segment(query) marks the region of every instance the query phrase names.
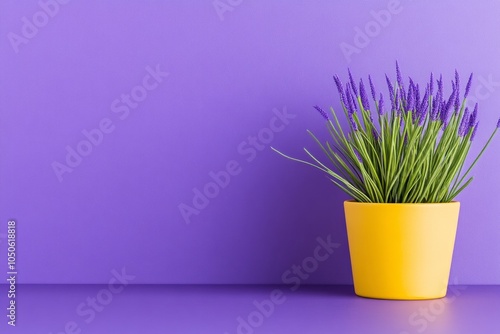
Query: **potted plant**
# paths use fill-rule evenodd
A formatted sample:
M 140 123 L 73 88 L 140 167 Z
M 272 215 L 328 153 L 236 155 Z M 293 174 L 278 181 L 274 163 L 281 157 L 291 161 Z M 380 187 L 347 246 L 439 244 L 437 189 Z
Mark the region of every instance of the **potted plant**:
M 409 78 L 407 85 L 403 80 L 399 67 L 396 62 L 397 79 L 394 83 L 386 76 L 389 100 L 385 105 L 382 93 L 377 94 L 372 79 L 368 76 L 369 94 L 362 79 L 356 84 L 349 70 L 349 81 L 343 86 L 338 76 L 334 76 L 342 108 L 348 124 L 343 127 L 334 109 L 330 108 L 331 116 L 319 107 L 315 107 L 325 119 L 331 141 L 322 143 L 312 132 L 308 132 L 324 153 L 328 161 L 321 161 L 304 148 L 311 161 L 297 159 L 274 150 L 287 158 L 310 165 L 328 174 L 332 182 L 353 198 L 344 203 L 345 214 L 355 293 L 360 296 L 387 299 L 429 299 L 445 297 L 446 293 L 458 220 L 460 203 L 452 200 L 473 181 L 469 173 L 493 138 L 500 125 L 500 118 L 488 141 L 470 165 L 466 166 L 466 158 L 478 128 L 478 105 L 472 111 L 465 105 L 472 79 L 471 73 L 462 96 L 459 76 L 456 70 L 450 95 L 446 98 L 442 76 L 436 81 L 431 73 L 429 82 L 421 86 Z

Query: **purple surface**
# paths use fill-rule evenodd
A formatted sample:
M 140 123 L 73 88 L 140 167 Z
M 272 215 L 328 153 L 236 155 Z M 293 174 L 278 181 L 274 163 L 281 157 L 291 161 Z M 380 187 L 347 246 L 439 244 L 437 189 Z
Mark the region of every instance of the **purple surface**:
M 71 332 L 80 329 L 82 333 L 124 333 L 183 333 L 231 334 L 238 333 L 272 334 L 285 333 L 293 334 L 312 333 L 316 334 L 337 333 L 410 334 L 417 333 L 442 334 L 499 333 L 498 310 L 500 306 L 500 286 L 451 286 L 445 299 L 426 301 L 393 301 L 366 299 L 354 296 L 352 286 L 308 286 L 293 292 L 286 286 L 180 286 L 140 285 L 127 286 L 123 291 L 113 296 L 109 303 L 103 306 L 97 302 L 100 312 L 91 312 L 86 298 L 99 298 L 100 291 L 109 287 L 101 285 L 24 285 L 19 288 L 18 302 L 21 308 L 16 329 L 9 328 L 7 333 L 45 333 L 60 334 L 67 325 Z M 276 289 L 282 292 L 277 304 L 270 304 L 270 296 Z M 238 329 L 239 323 L 248 323 L 242 326 Z M 261 305 L 262 312 L 255 304 Z M 1 328 L 7 327 L 2 321 Z M 79 316 L 77 309 L 84 315 Z
M 118 1 L 74 1 L 48 9 L 54 15 L 44 20 L 38 0 L 0 1 L 0 237 L 4 236 L 8 218 L 18 221 L 20 283 L 106 283 L 111 269 L 125 266 L 137 277 L 133 284 L 146 283 L 282 283 L 282 274 L 311 255 L 317 239 L 329 236 L 340 246 L 305 284 L 351 283 L 351 275 L 342 207 L 345 196 L 331 185 L 320 172 L 284 160 L 268 148 L 272 145 L 292 155 L 303 156 L 302 146 L 315 148 L 305 129 L 324 134 L 323 121 L 311 105 L 338 107 L 332 75 L 338 72 L 345 81 L 347 65 L 357 77 L 371 73 L 378 85 L 383 84 L 385 71 L 394 77 L 394 62 L 398 58 L 404 74 L 426 81 L 430 71 L 443 74 L 448 84 L 456 67 L 464 75 L 476 73 L 470 96 L 479 101 L 481 126 L 471 153 L 477 153 L 499 116 L 500 86 L 499 1 L 372 1 L 231 1 L 235 6 L 214 8 L 214 1 Z M 462 209 L 451 276 L 461 284 L 500 284 L 500 178 L 498 171 L 500 141 L 497 137 L 476 169 L 474 182 L 461 198 Z M 72 172 L 63 173 L 60 181 L 53 169 L 54 162 L 65 163 L 67 148 L 93 151 L 80 160 L 72 157 Z M 178 209 L 181 203 L 191 206 L 196 191 L 205 187 L 215 198 L 197 200 L 198 213 L 190 215 L 188 225 Z M 40 26 L 37 31 L 24 27 L 26 41 L 10 42 L 34 16 Z M 231 170 L 218 176 L 222 188 L 214 188 L 211 171 Z M 128 107 L 121 94 L 131 94 L 141 101 Z M 159 65 L 159 72 L 156 82 L 146 76 Z M 341 49 L 356 45 L 355 52 L 346 57 Z M 84 132 L 89 130 L 95 144 L 89 145 Z M 369 29 L 370 38 L 361 37 L 360 30 Z M 282 118 L 285 108 L 291 118 Z

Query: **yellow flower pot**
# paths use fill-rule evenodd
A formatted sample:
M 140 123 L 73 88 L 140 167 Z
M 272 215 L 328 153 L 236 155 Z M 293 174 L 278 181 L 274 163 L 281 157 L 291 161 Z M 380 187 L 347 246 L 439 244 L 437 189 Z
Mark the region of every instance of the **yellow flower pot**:
M 355 292 L 359 296 L 372 298 L 409 300 L 442 298 L 446 295 L 460 207 L 460 202 L 439 203 L 396 204 L 390 203 L 363 203 L 347 200 L 344 205 Z

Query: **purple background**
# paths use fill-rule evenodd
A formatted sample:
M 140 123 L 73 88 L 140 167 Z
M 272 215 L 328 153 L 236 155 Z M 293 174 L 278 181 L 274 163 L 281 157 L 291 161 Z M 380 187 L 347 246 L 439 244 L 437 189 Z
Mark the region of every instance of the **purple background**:
M 496 1 L 451 1 L 430 2 L 405 0 L 391 6 L 389 1 L 244 1 L 219 16 L 211 1 L 73 1 L 59 7 L 59 11 L 16 53 L 9 39 L 9 33 L 21 34 L 24 16 L 31 20 L 41 8 L 37 1 L 3 0 L 0 5 L 0 219 L 4 234 L 8 218 L 17 220 L 19 283 L 107 283 L 111 269 L 124 267 L 137 278 L 133 283 L 281 283 L 282 273 L 312 254 L 317 238 L 329 236 L 341 246 L 305 283 L 351 283 L 351 276 L 342 204 L 346 197 L 318 171 L 283 159 L 269 149 L 271 145 L 295 156 L 303 156 L 302 146 L 317 150 L 306 129 L 325 135 L 323 122 L 311 105 L 339 107 L 331 75 L 338 72 L 345 81 L 348 65 L 357 77 L 372 74 L 381 88 L 385 72 L 394 78 L 394 61 L 399 60 L 404 74 L 426 81 L 430 71 L 443 74 L 448 84 L 456 67 L 464 77 L 471 72 L 476 73 L 471 95 L 480 101 L 481 127 L 471 153 L 477 153 L 499 117 L 500 88 L 500 3 Z M 500 177 L 498 173 L 500 142 L 498 136 L 474 171 L 475 181 L 460 197 L 462 208 L 451 276 L 459 284 L 500 284 Z M 210 172 L 223 170 L 232 159 L 238 162 L 241 170 L 187 225 L 178 208 L 181 203 L 192 205 L 194 187 L 201 189 L 211 181 Z M 52 167 L 54 161 L 64 163 L 67 145 L 74 148 L 85 138 L 81 131 L 94 129 L 107 117 L 115 127 L 71 173 L 64 174 L 60 183 Z M 157 67 L 170 74 L 123 120 L 110 108 L 113 101 L 142 83 L 147 67 Z M 273 121 L 273 109 L 295 115 L 250 162 L 251 153 L 241 154 L 237 147 L 250 148 L 248 137 L 257 135 Z M 393 13 L 382 26 L 375 21 L 372 11 L 392 9 Z M 358 45 L 358 52 L 346 58 L 340 43 Z M 357 29 L 373 29 L 368 41 L 355 40 Z

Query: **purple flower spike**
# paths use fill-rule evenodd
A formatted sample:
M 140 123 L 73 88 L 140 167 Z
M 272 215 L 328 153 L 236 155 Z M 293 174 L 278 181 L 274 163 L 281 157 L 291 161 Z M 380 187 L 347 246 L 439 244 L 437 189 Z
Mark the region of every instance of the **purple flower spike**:
M 347 108 L 348 108 L 348 103 L 345 95 L 343 93 L 341 96 L 341 101 L 344 107 Z
M 353 113 L 349 113 L 348 116 L 350 123 L 353 129 L 353 131 L 358 131 L 358 128 L 356 123 L 353 117 Z
M 357 105 L 357 101 L 354 95 L 355 94 L 352 94 L 350 95 L 353 109 L 353 112 L 356 112 L 358 110 Z
M 422 101 L 420 105 L 419 106 L 418 112 L 419 118 L 419 126 L 423 126 L 422 125 L 424 122 L 428 112 L 429 99 L 430 89 L 430 85 L 428 85 L 424 96 Z
M 349 87 L 349 83 L 347 83 L 346 82 L 345 87 L 346 108 L 349 114 L 353 113 L 353 109 L 351 104 L 352 104 L 350 88 Z
M 409 88 L 415 88 L 415 84 L 413 80 L 411 79 L 413 78 L 409 78 Z
M 340 99 L 343 105 L 347 108 L 348 106 L 343 89 L 343 86 L 341 80 L 337 77 L 339 76 L 335 75 L 334 78 L 335 83 L 340 96 Z
M 326 119 L 324 120 L 329 120 L 329 118 L 326 112 L 320 107 L 316 105 L 313 107 Z
M 384 102 L 382 93 L 380 93 L 380 97 L 378 105 L 378 109 L 379 115 L 383 115 L 383 112 Z
M 456 69 L 455 70 L 455 84 L 457 92 L 458 94 L 460 90 L 459 89 L 460 85 L 458 84 L 460 84 L 459 75 Z
M 431 120 L 435 121 L 437 120 L 439 116 L 441 103 L 442 101 L 442 88 L 443 90 L 442 81 L 442 76 L 438 81 L 438 90 L 436 94 L 436 97 L 433 103 L 431 114 Z
M 442 75 L 440 75 L 440 77 L 438 81 L 437 80 L 438 87 L 438 91 L 441 91 L 442 94 L 443 86 L 443 82 Z
M 415 103 L 415 108 L 417 108 L 419 103 L 420 103 L 420 89 L 418 83 L 415 87 L 415 93 L 414 91 L 415 95 L 414 97 L 415 101 L 414 101 Z
M 346 90 L 346 98 L 348 112 L 351 116 L 356 110 L 354 99 L 352 96 L 350 85 L 348 82 L 346 85 L 345 92 Z
M 468 96 L 471 86 L 473 75 L 473 74 L 472 72 L 468 80 L 465 91 L 464 96 L 465 99 Z
M 437 120 L 439 116 L 439 108 L 441 104 L 441 100 L 439 95 L 437 95 L 435 101 L 433 101 L 432 110 L 430 116 L 433 121 Z
M 456 114 L 458 113 L 459 103 L 459 94 L 458 85 L 456 85 L 452 80 L 452 85 L 453 93 L 452 91 L 454 109 L 454 113 Z M 451 100 L 451 97 L 450 98 Z
M 357 97 L 358 95 L 358 94 L 356 86 L 351 73 L 350 69 L 348 69 L 349 78 L 351 86 L 352 90 L 353 88 L 354 96 Z
M 429 85 L 430 95 L 433 95 L 433 86 L 434 88 L 433 84 L 434 86 L 433 77 L 433 73 L 431 72 Z
M 379 135 L 376 129 L 374 127 L 372 130 L 372 134 L 376 141 L 377 140 L 378 142 L 379 138 Z
M 396 69 L 397 79 L 398 87 L 402 88 L 403 86 L 402 78 L 398 62 L 396 60 Z
M 419 119 L 418 125 L 421 126 L 423 125 L 426 119 L 428 111 L 428 108 L 426 107 L 420 110 L 418 114 L 419 114 Z
M 440 118 L 443 123 L 443 128 L 446 128 L 448 120 L 449 113 L 450 109 L 455 97 L 456 91 L 454 89 L 451 95 L 446 104 L 444 104 L 442 109 L 441 110 Z
M 416 86 L 414 88 L 413 105 L 412 106 L 414 111 L 413 114 L 413 119 L 414 123 L 419 117 L 420 113 L 420 89 L 418 84 L 416 84 Z
M 467 106 L 465 110 L 460 124 L 458 132 L 459 136 L 462 137 L 468 132 L 469 128 L 469 126 L 470 116 L 469 111 Z
M 443 93 L 443 82 L 442 75 L 440 75 L 440 77 L 438 81 L 437 82 L 438 88 L 437 93 L 437 97 L 441 98 L 440 99 L 440 101 L 442 101 L 444 96 Z
M 333 75 L 335 76 L 333 77 L 338 91 L 340 95 L 341 95 L 345 94 L 343 92 L 343 86 L 341 81 L 337 75 Z
M 401 104 L 399 99 L 398 98 L 395 102 L 395 106 L 396 114 L 399 116 L 401 113 Z
M 473 140 L 475 136 L 479 125 L 479 120 L 474 126 L 470 139 L 470 141 L 474 141 Z
M 432 95 L 431 92 L 431 88 L 429 84 L 428 84 L 425 91 L 424 96 L 422 100 L 422 102 L 427 102 L 428 104 L 429 100 L 429 96 Z
M 412 110 L 415 104 L 415 87 L 412 81 L 410 81 L 410 84 L 408 92 L 406 99 L 406 108 L 408 111 Z
M 394 110 L 396 109 L 395 102 L 394 93 L 394 89 L 392 84 L 390 80 L 386 74 L 386 79 L 388 87 L 390 97 L 391 105 L 392 109 Z
M 497 123 L 496 127 L 499 128 L 500 128 L 500 117 L 497 122 Z
M 446 108 L 446 103 L 447 105 L 446 101 L 441 101 L 439 105 L 438 112 L 438 118 L 442 121 L 443 110 Z
M 476 102 L 473 112 L 471 114 L 469 121 L 469 127 L 471 128 L 476 125 L 475 124 L 477 119 L 478 108 L 478 104 Z
M 402 103 L 404 100 L 404 104 L 405 106 L 407 101 L 406 97 L 407 97 L 405 89 L 402 87 L 400 88 L 399 89 L 399 95 Z
M 346 98 L 348 105 L 348 117 L 353 131 L 358 131 L 358 127 L 352 115 L 356 112 L 354 98 L 352 95 L 350 85 L 348 82 L 346 85 Z
M 366 110 L 370 108 L 369 106 L 369 102 L 367 97 L 363 81 L 361 78 L 360 83 L 359 89 L 360 93 L 360 96 L 363 108 Z
M 369 78 L 369 83 L 372 97 L 375 102 L 376 99 L 376 95 L 374 85 L 372 81 L 371 76 L 367 77 Z
M 414 90 L 415 86 L 413 81 L 410 77 L 409 81 L 408 94 L 405 96 L 406 95 L 402 94 L 401 98 L 406 101 L 407 105 L 411 99 L 411 97 L 414 92 Z

